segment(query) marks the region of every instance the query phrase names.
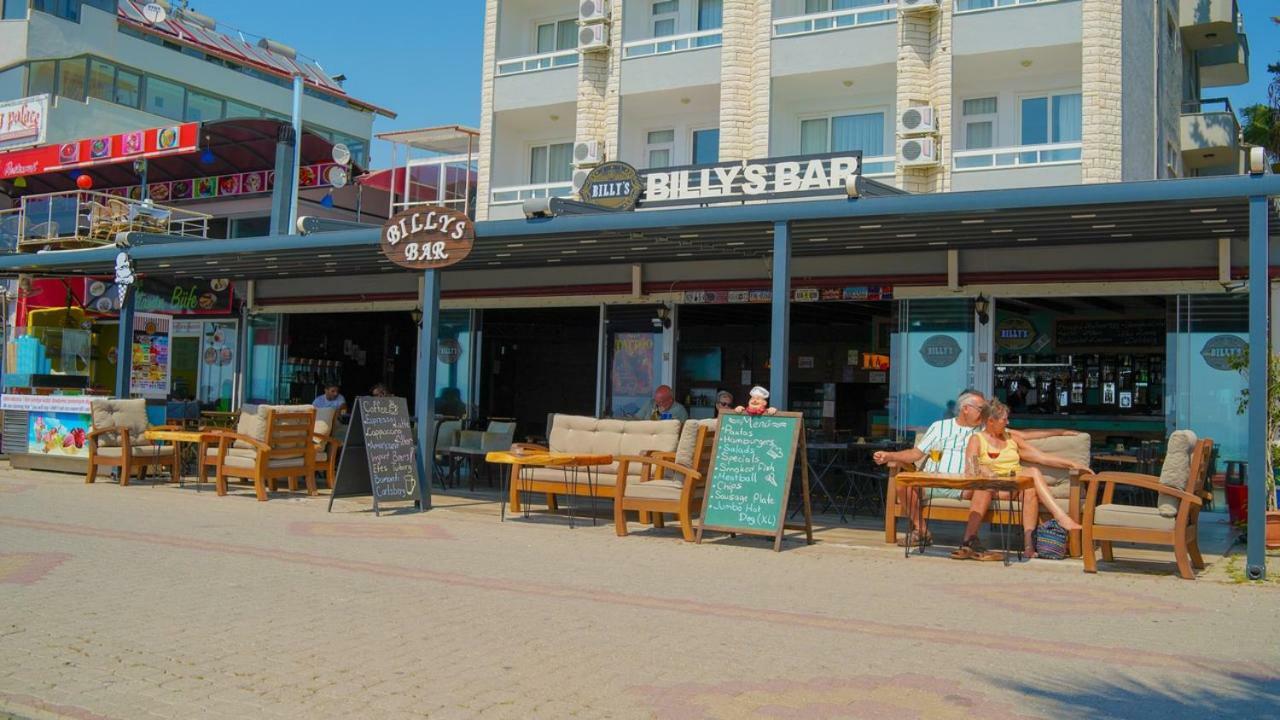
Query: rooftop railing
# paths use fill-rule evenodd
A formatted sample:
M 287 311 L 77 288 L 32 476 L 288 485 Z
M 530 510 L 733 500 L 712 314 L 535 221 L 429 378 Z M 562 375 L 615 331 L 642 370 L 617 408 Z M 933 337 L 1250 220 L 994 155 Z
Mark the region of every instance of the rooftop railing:
M 135 231 L 203 238 L 207 238 L 210 215 L 99 192 L 75 190 L 63 192 L 24 196 L 19 207 L 0 213 L 0 241 L 7 252 L 34 252 L 45 249 L 70 249 L 112 244 L 118 233 Z

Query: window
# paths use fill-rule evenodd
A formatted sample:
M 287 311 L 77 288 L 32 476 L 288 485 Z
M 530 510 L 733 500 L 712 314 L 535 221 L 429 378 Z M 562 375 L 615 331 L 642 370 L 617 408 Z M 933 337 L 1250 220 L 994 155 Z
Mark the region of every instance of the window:
M 661 0 L 652 4 L 651 12 L 653 28 L 653 37 L 662 37 L 676 34 L 679 5 L 679 0 Z
M 572 156 L 573 142 L 536 146 L 532 147 L 530 154 L 530 184 L 539 184 L 569 182 L 572 178 Z
M 805 14 L 822 13 L 862 7 L 876 6 L 887 4 L 885 0 L 805 0 Z
M 1023 98 L 1021 104 L 1021 145 L 1056 143 L 1079 142 L 1082 136 L 1082 97 L 1079 93 Z
M 672 161 L 674 149 L 675 132 L 673 129 L 652 131 L 647 133 L 646 150 L 647 168 L 661 168 L 674 166 Z
M 257 118 L 261 116 L 261 112 L 257 107 L 241 103 L 229 99 L 225 101 L 225 117 L 230 118 Z
M 860 150 L 865 157 L 875 157 L 884 155 L 884 112 L 844 115 L 825 118 L 801 120 L 801 155 Z
M 59 95 L 71 99 L 83 101 L 85 95 L 86 75 L 86 61 L 83 57 L 59 61 Z
M 52 94 L 56 92 L 57 61 L 36 61 L 29 64 L 28 75 L 28 95 L 35 95 L 47 93 Z
M 223 118 L 223 101 L 219 98 L 206 95 L 190 89 L 187 93 L 186 106 L 184 117 L 185 121 L 204 121 L 217 120 Z
M 697 164 L 717 163 L 719 159 L 719 140 L 720 132 L 718 128 L 697 130 L 693 131 L 692 163 Z
M 137 73 L 120 68 L 117 69 L 114 90 L 114 102 L 133 108 L 138 108 L 141 97 L 140 89 L 141 85 L 141 76 Z
M 153 77 L 148 77 L 145 86 L 145 101 L 143 109 L 148 112 L 175 120 L 182 120 L 183 114 L 185 89 L 180 85 Z
M 113 88 L 115 72 L 115 68 L 112 64 L 92 58 L 89 62 L 88 91 L 89 97 L 110 102 L 114 102 Z
M 577 22 L 571 18 L 559 21 L 540 24 L 536 26 L 536 53 L 540 54 L 577 48 Z
M 79 22 L 79 18 L 80 4 L 79 0 L 33 0 L 32 5 L 33 9 L 57 16 L 75 22 Z
M 702 31 L 706 30 L 721 29 L 723 22 L 723 0 L 699 0 L 698 11 L 698 30 Z
M 963 119 L 965 150 L 989 149 L 996 146 L 996 126 L 998 107 L 997 97 L 988 97 L 963 100 Z

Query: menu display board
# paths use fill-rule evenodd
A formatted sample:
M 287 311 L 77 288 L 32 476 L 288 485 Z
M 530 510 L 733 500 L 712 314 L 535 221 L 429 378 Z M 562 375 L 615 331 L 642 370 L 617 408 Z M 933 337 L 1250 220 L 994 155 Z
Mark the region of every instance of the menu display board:
M 1054 325 L 1055 347 L 1060 352 L 1087 350 L 1105 352 L 1123 348 L 1164 349 L 1166 341 L 1166 321 L 1161 318 L 1146 319 L 1138 318 L 1110 320 L 1095 318 L 1084 319 L 1058 319 Z
M 362 396 L 357 398 L 337 471 L 329 506 L 331 512 L 335 497 L 372 496 L 375 515 L 379 514 L 383 502 L 413 500 L 421 510 L 427 508 L 425 493 L 404 398 Z
M 715 438 L 698 533 L 699 543 L 705 530 L 774 536 L 774 550 L 780 550 L 797 449 L 804 450 L 801 413 L 781 412 L 771 415 L 721 414 Z M 811 533 L 807 464 L 802 462 L 803 498 L 806 524 L 801 527 Z
M 139 312 L 134 314 L 133 336 L 131 352 L 130 394 L 142 397 L 167 397 L 170 390 L 170 316 Z

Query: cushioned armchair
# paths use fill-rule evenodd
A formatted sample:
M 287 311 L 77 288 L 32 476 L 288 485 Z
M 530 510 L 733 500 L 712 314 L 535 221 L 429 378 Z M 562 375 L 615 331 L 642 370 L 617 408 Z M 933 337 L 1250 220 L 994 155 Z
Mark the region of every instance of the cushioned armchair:
M 278 480 L 286 478 L 290 491 L 296 491 L 298 477 L 304 480 L 309 495 L 316 494 L 316 445 L 314 440 L 316 409 L 310 405 L 288 406 L 261 405 L 254 414 L 242 412 L 236 432 L 216 431 L 209 433 L 201 444 L 202 465 L 212 453 L 216 470 L 215 481 L 218 495 L 226 495 L 228 476 L 253 481 L 258 501 L 267 501 L 267 490 L 276 491 Z
M 654 527 L 663 528 L 665 514 L 674 514 L 680 523 L 683 537 L 687 541 L 694 540 L 692 520 L 700 511 L 703 491 L 711 459 L 716 421 L 689 420 L 684 422 L 676 451 L 650 451 L 639 457 L 620 457 L 615 489 L 614 517 L 617 536 L 627 535 L 626 510 L 638 512 L 638 521 L 645 524 L 651 517 Z
M 1114 561 L 1113 541 L 1172 546 L 1179 574 L 1183 579 L 1194 579 L 1194 570 L 1205 567 L 1198 545 L 1198 517 L 1203 501 L 1200 492 L 1207 478 L 1208 460 L 1213 444 L 1211 439 L 1197 440 L 1195 434 L 1186 430 L 1178 430 L 1170 436 L 1167 453 L 1159 477 L 1129 472 L 1103 472 L 1090 477 L 1086 494 L 1083 522 L 1084 572 L 1097 573 L 1096 544 L 1100 545 L 1104 561 Z M 1120 484 L 1151 490 L 1160 494 L 1158 507 L 1148 507 L 1114 504 L 1115 487 Z
M 317 472 L 324 472 L 327 485 L 332 490 L 335 486 L 337 462 L 339 453 L 343 444 L 342 440 L 334 436 L 333 432 L 336 424 L 336 416 L 337 408 L 317 408 L 313 436 L 313 441 L 316 445 L 314 459 Z
M 146 441 L 143 434 L 149 429 L 145 399 L 105 399 L 91 401 L 92 430 L 86 436 L 89 454 L 89 465 L 85 483 L 95 483 L 98 467 L 120 467 L 120 484 L 127 487 L 131 474 L 136 470 L 140 481 L 149 465 L 168 466 L 173 479 L 179 478 L 180 459 L 176 445 L 157 445 Z

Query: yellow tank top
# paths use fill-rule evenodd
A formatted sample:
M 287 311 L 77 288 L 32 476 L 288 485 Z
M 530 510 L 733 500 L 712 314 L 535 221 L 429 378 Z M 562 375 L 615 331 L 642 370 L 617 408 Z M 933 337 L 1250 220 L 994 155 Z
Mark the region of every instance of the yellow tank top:
M 1014 440 L 1006 435 L 1006 446 L 998 452 L 997 457 L 993 458 L 989 455 L 993 451 L 988 442 L 986 435 L 982 433 L 977 433 L 980 445 L 980 450 L 978 459 L 980 467 L 990 469 L 997 475 L 1006 475 L 1010 473 L 1017 473 L 1021 471 L 1020 455 Z

